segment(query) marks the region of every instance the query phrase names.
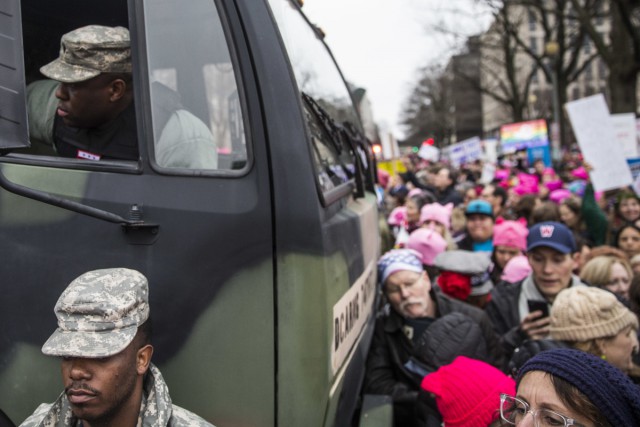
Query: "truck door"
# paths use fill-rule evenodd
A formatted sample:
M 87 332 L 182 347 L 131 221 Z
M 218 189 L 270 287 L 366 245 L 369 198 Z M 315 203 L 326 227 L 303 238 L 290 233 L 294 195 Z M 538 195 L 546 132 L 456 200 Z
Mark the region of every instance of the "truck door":
M 134 161 L 61 158 L 48 144 L 31 137 L 31 148 L 0 157 L 0 240 L 2 297 L 0 301 L 0 406 L 18 425 L 42 402 L 53 402 L 62 390 L 58 361 L 41 355 L 40 348 L 57 324 L 52 308 L 63 289 L 76 277 L 87 270 L 120 266 L 137 269 L 149 278 L 154 357 L 168 384 L 174 402 L 219 425 L 274 425 L 274 250 L 271 181 L 259 97 L 242 30 L 233 2 L 204 0 L 167 0 L 112 1 L 50 0 L 9 0 L 15 12 L 12 22 L 22 26 L 23 40 L 16 38 L 10 46 L 20 49 L 24 42 L 25 76 L 30 85 L 44 79 L 37 69 L 58 56 L 60 37 L 70 30 L 91 24 L 128 27 L 132 38 L 133 80 L 139 159 Z M 48 114 L 47 104 L 29 103 L 30 121 Z M 189 145 L 189 132 L 212 136 L 206 144 Z M 0 106 L 20 107 L 21 100 L 1 93 Z M 27 129 L 24 122 L 10 135 L 19 146 Z

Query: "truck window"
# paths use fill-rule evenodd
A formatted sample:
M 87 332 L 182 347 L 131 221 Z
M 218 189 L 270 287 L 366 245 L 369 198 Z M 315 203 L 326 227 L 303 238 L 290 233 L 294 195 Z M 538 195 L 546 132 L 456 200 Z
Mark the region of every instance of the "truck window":
M 41 161 L 54 162 L 54 166 L 93 169 L 102 165 L 96 158 L 73 159 L 56 149 L 53 129 L 58 105 L 55 93 L 57 82 L 47 79 L 39 72 L 40 68 L 58 57 L 61 37 L 72 30 L 88 25 L 122 26 L 131 29 L 133 82 L 149 83 L 148 90 L 134 90 L 136 110 L 134 128 L 128 141 L 138 138 L 131 145 L 139 148 L 141 157 L 149 157 L 152 166 L 161 172 L 193 174 L 192 170 L 210 171 L 241 171 L 247 168 L 250 155 L 246 142 L 241 96 L 232 59 L 215 2 L 208 0 L 193 0 L 187 8 L 177 0 L 143 0 L 144 24 L 134 28 L 130 25 L 137 20 L 128 14 L 129 6 L 127 0 L 100 2 L 46 3 L 23 0 L 21 18 L 24 43 L 24 74 L 27 86 L 30 148 L 16 151 L 17 156 L 38 155 Z M 150 110 L 152 132 L 145 132 L 142 126 L 144 117 Z M 105 156 L 99 160 L 117 161 L 138 159 L 133 155 L 126 158 Z M 138 79 L 136 75 L 143 70 L 149 74 Z M 148 94 L 151 99 L 137 99 Z M 68 157 L 59 163 L 60 157 Z M 148 142 L 149 148 L 142 148 Z
M 341 125 L 346 122 L 360 129 L 360 123 L 348 89 L 330 53 L 315 31 L 310 27 L 296 5 L 288 0 L 270 0 L 270 5 L 279 27 L 302 98 L 316 169 L 317 182 L 321 191 L 325 193 L 351 181 L 355 172 L 353 152 L 344 139 L 335 133 L 331 125 Z
M 243 169 L 247 164 L 248 155 L 238 88 L 232 58 L 214 2 L 210 0 L 191 0 L 187 8 L 182 0 L 144 0 L 144 11 L 153 126 L 155 163 L 160 167 L 214 170 L 232 170 Z

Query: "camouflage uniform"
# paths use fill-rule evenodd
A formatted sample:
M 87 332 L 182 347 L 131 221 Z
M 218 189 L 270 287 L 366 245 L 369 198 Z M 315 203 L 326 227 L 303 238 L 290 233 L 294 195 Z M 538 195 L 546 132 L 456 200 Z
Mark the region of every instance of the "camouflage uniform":
M 35 153 L 75 157 L 75 149 L 68 153 L 56 145 L 62 140 L 56 133 L 56 125 L 58 131 L 65 126 L 56 114 L 58 103 L 55 93 L 58 83 L 73 83 L 85 81 L 104 73 L 131 73 L 132 68 L 129 32 L 125 27 L 108 27 L 96 25 L 90 25 L 70 32 L 62 36 L 59 58 L 40 68 L 41 73 L 52 80 L 41 80 L 31 83 L 27 89 L 30 139 L 35 143 L 31 152 Z M 177 103 L 158 129 L 154 129 L 156 136 L 156 160 L 160 166 L 171 168 L 206 169 L 217 169 L 218 163 L 217 148 L 210 130 L 202 121 Z M 117 143 L 121 145 L 134 145 L 135 153 L 111 153 L 103 146 L 111 140 L 102 141 L 102 146 L 93 143 L 100 140 L 101 133 L 95 129 L 83 129 L 79 133 L 74 129 L 74 139 L 79 144 L 75 148 L 81 148 L 100 157 L 130 160 L 138 160 L 138 154 L 134 123 L 131 132 L 135 135 Z M 131 106 L 131 122 L 135 122 L 135 117 Z M 167 106 L 154 106 L 154 111 Z M 154 99 L 154 103 L 165 103 Z M 159 120 L 154 113 L 154 121 Z
M 166 384 L 159 370 L 152 365 L 145 379 L 143 400 L 138 420 L 137 427 L 154 427 L 158 426 L 179 427 L 213 427 L 211 424 L 191 412 L 172 404 Z M 19 427 L 77 427 L 82 426 L 81 422 L 73 416 L 70 406 L 65 394 L 63 392 L 53 404 L 41 404 L 34 413 L 22 423 Z
M 149 318 L 148 285 L 146 277 L 137 271 L 123 268 L 114 268 L 87 272 L 74 280 L 65 290 L 56 303 L 55 310 L 58 321 L 58 327 L 43 346 L 42 350 L 45 355 L 91 358 L 109 357 L 122 351 L 133 341 L 138 329 Z M 151 364 L 145 376 L 143 386 L 143 394 L 137 427 L 181 427 L 185 426 L 208 427 L 212 425 L 195 414 L 172 404 L 167 386 L 158 368 Z M 71 405 L 65 393 L 63 392 L 53 404 L 41 404 L 32 415 L 20 425 L 27 427 L 75 427 L 82 426 L 81 421 L 74 417 Z

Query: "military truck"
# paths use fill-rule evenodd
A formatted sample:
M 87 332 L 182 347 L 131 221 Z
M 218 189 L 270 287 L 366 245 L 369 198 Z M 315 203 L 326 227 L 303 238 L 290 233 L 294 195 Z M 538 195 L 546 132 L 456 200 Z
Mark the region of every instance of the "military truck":
M 3 295 L 0 299 L 0 407 L 17 426 L 42 402 L 53 402 L 62 390 L 58 360 L 42 356 L 40 348 L 57 324 L 52 308 L 63 289 L 76 277 L 89 270 L 119 266 L 137 269 L 149 278 L 155 362 L 166 377 L 174 402 L 221 426 L 314 426 L 351 425 L 356 418 L 365 360 L 372 333 L 375 301 L 375 264 L 379 250 L 374 189 L 375 163 L 346 83 L 318 30 L 306 19 L 298 3 L 286 0 L 5 0 L 0 3 L 0 280 Z M 38 69 L 58 56 L 61 35 L 89 24 L 127 27 L 131 33 L 134 96 L 139 158 L 136 162 L 59 157 L 53 148 L 36 144 L 31 137 L 27 85 L 44 78 Z M 218 163 L 215 168 L 167 167 L 155 156 L 163 105 L 159 84 L 177 94 L 183 107 L 207 125 L 215 139 Z

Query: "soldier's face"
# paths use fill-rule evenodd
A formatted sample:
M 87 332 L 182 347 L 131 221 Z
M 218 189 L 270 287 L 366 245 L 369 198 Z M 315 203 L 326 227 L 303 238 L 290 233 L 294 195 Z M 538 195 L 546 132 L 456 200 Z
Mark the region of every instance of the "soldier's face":
M 96 422 L 116 422 L 131 411 L 135 411 L 136 417 L 139 410 L 141 391 L 141 383 L 138 366 L 138 353 L 135 346 L 129 345 L 125 350 L 113 356 L 97 359 L 66 357 L 62 359 L 62 375 L 65 392 L 75 416 L 92 424 Z
M 65 125 L 78 128 L 94 128 L 103 125 L 117 116 L 119 110 L 113 98 L 113 77 L 106 75 L 100 75 L 86 81 L 74 83 L 60 83 L 55 94 L 59 101 L 56 114 L 62 118 Z

